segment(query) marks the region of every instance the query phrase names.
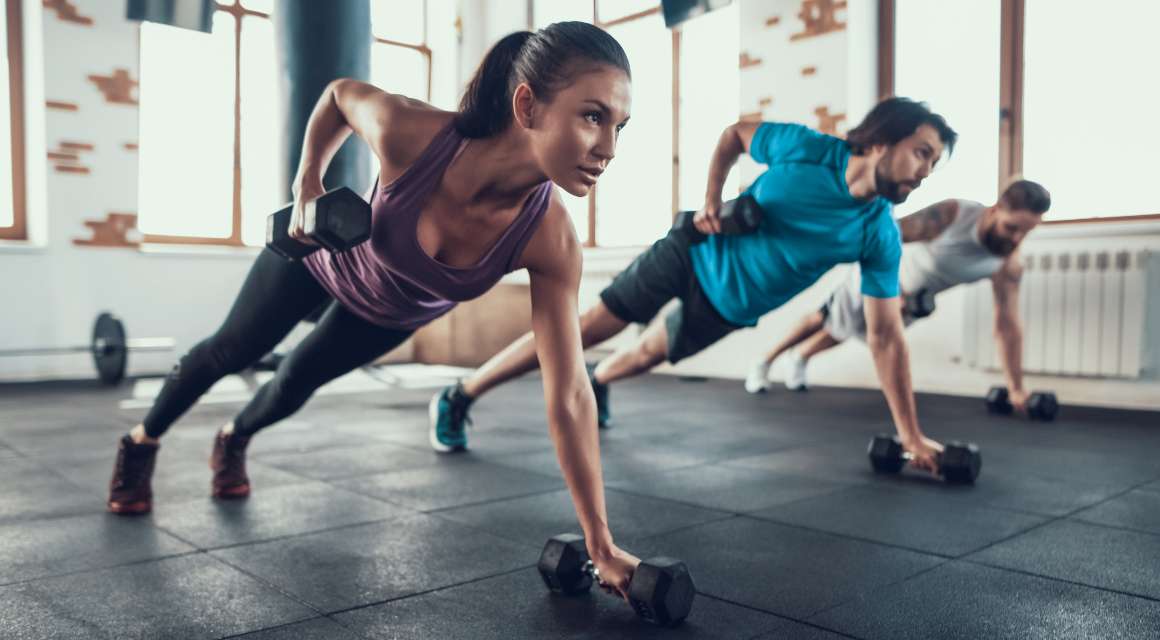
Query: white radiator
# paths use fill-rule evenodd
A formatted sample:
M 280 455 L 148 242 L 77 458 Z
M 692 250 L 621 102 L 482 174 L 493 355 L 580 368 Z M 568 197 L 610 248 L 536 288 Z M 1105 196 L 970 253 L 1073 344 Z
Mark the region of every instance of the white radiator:
M 1138 378 L 1146 364 L 1145 326 L 1147 309 L 1149 250 L 1132 252 L 1078 251 L 1065 253 L 1045 252 L 1025 255 L 1019 303 L 1024 332 L 1023 364 L 1025 372 L 1051 375 Z M 1000 369 L 1001 365 L 993 333 L 993 299 L 990 280 L 969 285 L 965 302 L 964 359 L 973 368 Z

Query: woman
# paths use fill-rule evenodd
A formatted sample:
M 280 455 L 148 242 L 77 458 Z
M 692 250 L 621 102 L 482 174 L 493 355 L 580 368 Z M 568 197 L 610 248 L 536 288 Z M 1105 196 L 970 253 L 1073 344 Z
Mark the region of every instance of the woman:
M 221 329 L 186 353 L 170 375 L 147 417 L 121 440 L 110 490 L 108 510 L 121 514 L 145 513 L 151 510 L 150 480 L 160 437 L 217 379 L 246 368 L 274 347 L 311 310 L 331 297 L 336 301 L 244 409 L 217 434 L 211 461 L 215 498 L 242 498 L 250 494 L 244 451 L 253 434 L 296 411 L 323 384 L 370 361 L 404 341 L 416 329 L 450 310 L 457 302 L 480 296 L 509 271 L 527 268 L 551 435 L 593 560 L 606 587 L 624 596 L 637 559 L 616 547 L 607 524 L 593 397 L 583 363 L 576 302 L 581 269 L 580 247 L 566 211 L 551 183 L 577 196 L 586 195 L 610 161 L 630 107 L 630 67 L 625 53 L 612 36 L 586 23 L 570 22 L 506 36 L 488 53 L 466 90 L 458 112 L 449 112 L 348 79 L 334 81 L 324 91 L 307 124 L 302 156 L 292 187 L 296 205 L 290 235 L 304 241 L 302 205 L 324 193 L 322 177 L 333 155 L 352 131 L 371 147 L 382 167 L 372 198 L 372 238 L 349 252 L 332 255 L 320 250 L 301 262 L 287 262 L 266 249 L 258 257 Z

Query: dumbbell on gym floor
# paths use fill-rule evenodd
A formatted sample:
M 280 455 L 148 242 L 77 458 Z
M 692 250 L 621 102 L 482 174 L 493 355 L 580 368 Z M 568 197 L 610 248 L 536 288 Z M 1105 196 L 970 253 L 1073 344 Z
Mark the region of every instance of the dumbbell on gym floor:
M 172 350 L 177 342 L 172 338 L 158 338 L 128 339 L 123 323 L 109 312 L 101 312 L 94 322 L 90 344 L 82 346 L 52 347 L 0 350 L 0 356 L 21 356 L 78 353 L 90 353 L 99 378 L 104 384 L 116 385 L 124 378 L 127 366 L 128 352 L 133 351 L 165 351 Z
M 724 202 L 719 212 L 719 216 L 721 223 L 721 235 L 742 235 L 751 233 L 757 229 L 762 219 L 762 210 L 754 198 L 749 195 L 743 195 L 735 199 Z M 693 221 L 696 211 L 682 211 L 677 213 L 674 221 L 673 228 L 682 230 L 695 243 L 702 241 L 708 236 L 695 228 Z
M 904 314 L 913 319 L 925 318 L 933 313 L 936 307 L 935 302 L 935 296 L 926 289 L 922 289 L 914 293 L 907 295 L 904 302 Z
M 981 469 L 981 455 L 977 446 L 969 443 L 950 442 L 944 445 L 944 450 L 938 457 L 939 472 L 946 482 L 954 484 L 973 484 Z M 897 435 L 879 434 L 871 440 L 868 449 L 868 454 L 872 468 L 879 473 L 898 473 L 914 456 L 905 451 Z
M 313 245 L 300 242 L 289 235 L 289 228 L 293 212 L 293 202 L 267 217 L 267 247 L 289 260 L 298 260 L 316 251 L 320 246 L 333 253 L 346 251 L 370 238 L 371 218 L 371 206 L 349 187 L 340 187 L 304 204 L 304 229 L 306 236 L 319 244 Z
M 1035 391 L 1028 396 L 1027 405 L 1027 413 L 1029 418 L 1042 421 L 1050 421 L 1054 420 L 1058 412 L 1059 407 L 1057 399 L 1054 393 L 1049 391 Z M 1013 414 L 1014 408 L 1010 401 L 1008 389 L 1004 386 L 993 386 L 988 392 L 985 398 L 985 402 L 989 413 L 1005 415 Z
M 630 582 L 628 592 L 629 602 L 638 616 L 662 626 L 676 626 L 688 616 L 694 599 L 695 587 L 687 567 L 682 561 L 665 557 L 656 557 L 641 562 L 636 569 Z M 539 572 L 548 588 L 553 592 L 570 595 L 587 592 L 597 577 L 594 565 L 589 557 L 583 537 L 575 534 L 561 534 L 548 539 L 538 562 Z

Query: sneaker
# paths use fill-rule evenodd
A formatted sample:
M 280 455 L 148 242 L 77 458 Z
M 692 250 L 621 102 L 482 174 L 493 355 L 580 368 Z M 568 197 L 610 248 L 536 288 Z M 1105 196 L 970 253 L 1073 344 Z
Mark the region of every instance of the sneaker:
M 595 365 L 590 365 L 587 367 L 596 402 L 597 408 L 598 427 L 602 429 L 610 428 L 612 424 L 611 421 L 609 391 L 609 385 L 598 383 L 594 377 Z
M 457 385 L 446 388 L 432 399 L 429 405 L 429 440 L 434 451 L 443 453 L 466 450 L 467 446 L 466 427 L 472 423 L 467 411 L 474 400 L 462 391 L 462 385 Z
M 120 441 L 110 486 L 107 508 L 112 513 L 122 515 L 133 515 L 150 513 L 152 499 L 151 480 L 159 448 L 159 444 L 135 444 L 129 435 L 124 435 Z
M 770 364 L 764 361 L 758 361 L 752 365 L 744 383 L 745 390 L 751 394 L 757 394 L 766 392 L 770 388 L 769 374 Z
M 795 391 L 807 391 L 808 387 L 806 373 L 807 361 L 802 358 L 796 351 L 791 351 L 785 357 L 785 380 L 784 384 L 787 389 Z
M 214 473 L 211 483 L 211 494 L 214 498 L 225 499 L 237 499 L 249 497 L 250 485 L 246 470 L 245 450 L 250 440 L 250 436 L 244 436 L 234 433 L 229 434 L 219 431 L 215 437 L 213 449 L 210 460 L 210 466 Z

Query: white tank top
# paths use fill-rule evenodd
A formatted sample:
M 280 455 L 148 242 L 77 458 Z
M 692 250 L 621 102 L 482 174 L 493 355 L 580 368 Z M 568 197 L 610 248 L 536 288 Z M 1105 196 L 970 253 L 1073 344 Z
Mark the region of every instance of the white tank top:
M 986 207 L 980 203 L 968 200 L 958 200 L 958 213 L 952 224 L 933 240 L 925 242 L 915 242 L 904 245 L 899 277 L 902 291 L 909 294 L 925 289 L 933 295 L 954 286 L 975 281 L 992 276 L 1004 263 L 1005 257 L 994 255 L 983 245 L 979 236 L 978 223 Z

